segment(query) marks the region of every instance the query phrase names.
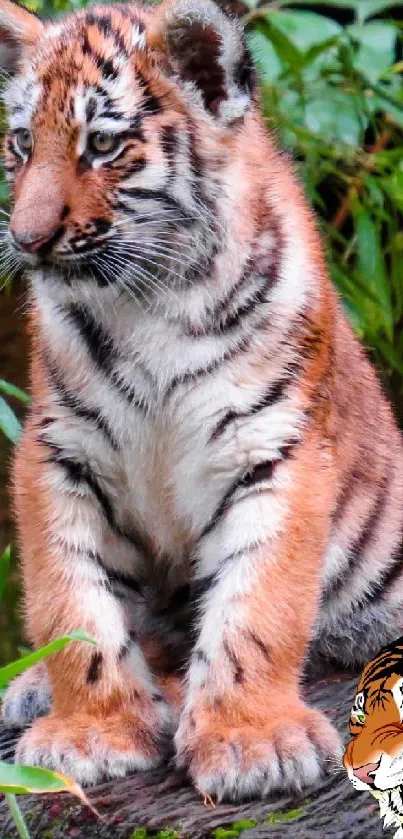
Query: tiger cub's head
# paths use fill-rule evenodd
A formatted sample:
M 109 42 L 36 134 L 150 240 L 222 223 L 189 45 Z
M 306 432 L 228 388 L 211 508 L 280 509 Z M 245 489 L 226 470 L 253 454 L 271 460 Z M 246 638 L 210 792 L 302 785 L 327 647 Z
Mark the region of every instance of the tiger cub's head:
M 118 278 L 130 288 L 157 288 L 157 280 L 151 280 L 160 267 L 170 266 L 170 281 L 183 279 L 184 268 L 197 267 L 206 256 L 213 236 L 219 237 L 217 224 L 232 174 L 228 173 L 231 151 L 253 109 L 253 76 L 240 27 L 211 0 L 167 0 L 154 7 L 141 4 L 91 6 L 56 22 L 45 22 L 10 0 L 0 0 L 0 63 L 5 79 L 4 99 L 8 118 L 8 132 L 5 140 L 6 170 L 11 189 L 13 206 L 8 241 L 13 256 L 50 282 L 74 283 L 84 278 L 101 286 L 112 284 Z
M 352 737 L 346 748 L 343 761 L 350 780 L 357 790 L 389 790 L 403 784 L 403 636 L 383 650 L 366 666 L 361 676 L 350 717 L 350 730 Z

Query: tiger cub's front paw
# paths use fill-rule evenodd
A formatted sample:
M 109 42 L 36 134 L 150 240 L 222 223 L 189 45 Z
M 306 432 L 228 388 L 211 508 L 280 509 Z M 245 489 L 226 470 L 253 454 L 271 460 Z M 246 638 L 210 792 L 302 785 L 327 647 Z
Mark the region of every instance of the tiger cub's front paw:
M 123 712 L 116 712 L 103 717 L 90 715 L 83 713 L 75 713 L 63 718 L 55 715 L 36 721 L 22 737 L 17 746 L 15 761 L 27 765 L 38 765 L 55 770 L 71 777 L 79 783 L 85 785 L 92 785 L 110 777 L 121 777 L 134 770 L 145 770 L 153 768 L 162 762 L 170 750 L 169 725 L 164 728 L 147 724 L 137 716 L 133 708 Z
M 227 721 L 209 720 L 205 714 L 201 726 L 196 713 L 184 719 L 179 727 L 176 739 L 178 765 L 187 767 L 195 786 L 199 791 L 217 801 L 228 800 L 236 802 L 255 797 L 264 797 L 276 790 L 286 790 L 298 793 L 305 787 L 316 783 L 321 775 L 341 752 L 339 737 L 332 726 L 322 714 L 298 702 L 291 713 L 288 708 L 287 717 L 277 716 L 261 724 L 230 725 Z
M 49 714 L 51 707 L 51 694 L 47 671 L 45 665 L 41 663 L 31 668 L 11 682 L 2 703 L 2 719 L 6 728 L 24 728 L 37 718 Z

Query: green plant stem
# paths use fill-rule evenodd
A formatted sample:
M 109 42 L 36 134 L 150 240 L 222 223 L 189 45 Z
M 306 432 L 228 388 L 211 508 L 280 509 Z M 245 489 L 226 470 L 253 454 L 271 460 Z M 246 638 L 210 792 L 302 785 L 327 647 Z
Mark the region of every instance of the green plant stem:
M 17 802 L 16 796 L 12 794 L 6 794 L 5 797 L 7 801 L 10 811 L 14 820 L 17 831 L 20 839 L 30 839 L 30 836 L 23 815 Z

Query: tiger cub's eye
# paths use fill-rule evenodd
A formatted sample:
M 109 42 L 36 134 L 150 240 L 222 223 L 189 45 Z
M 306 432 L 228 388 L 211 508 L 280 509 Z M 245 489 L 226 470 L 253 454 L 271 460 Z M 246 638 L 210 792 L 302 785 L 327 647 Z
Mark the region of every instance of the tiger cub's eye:
M 88 140 L 88 146 L 91 153 L 98 155 L 106 155 L 115 151 L 119 144 L 120 140 L 118 135 L 110 134 L 102 132 L 98 132 L 91 135 Z
M 15 132 L 15 141 L 18 151 L 24 155 L 28 155 L 32 150 L 33 144 L 33 140 L 31 132 L 27 129 L 20 129 Z

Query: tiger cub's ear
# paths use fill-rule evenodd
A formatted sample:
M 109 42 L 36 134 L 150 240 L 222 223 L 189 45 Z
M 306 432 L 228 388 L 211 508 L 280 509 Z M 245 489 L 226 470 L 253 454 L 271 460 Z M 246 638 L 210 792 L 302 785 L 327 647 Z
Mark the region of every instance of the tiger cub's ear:
M 182 81 L 197 93 L 199 102 L 223 125 L 230 125 L 244 116 L 250 105 L 254 80 L 252 65 L 245 46 L 242 27 L 238 22 L 228 16 L 211 0 L 165 0 L 153 16 L 147 39 L 150 47 L 167 54 Z
M 10 74 L 15 72 L 24 56 L 34 45 L 43 31 L 43 25 L 37 16 L 11 0 L 0 0 L 0 70 L 4 70 Z

